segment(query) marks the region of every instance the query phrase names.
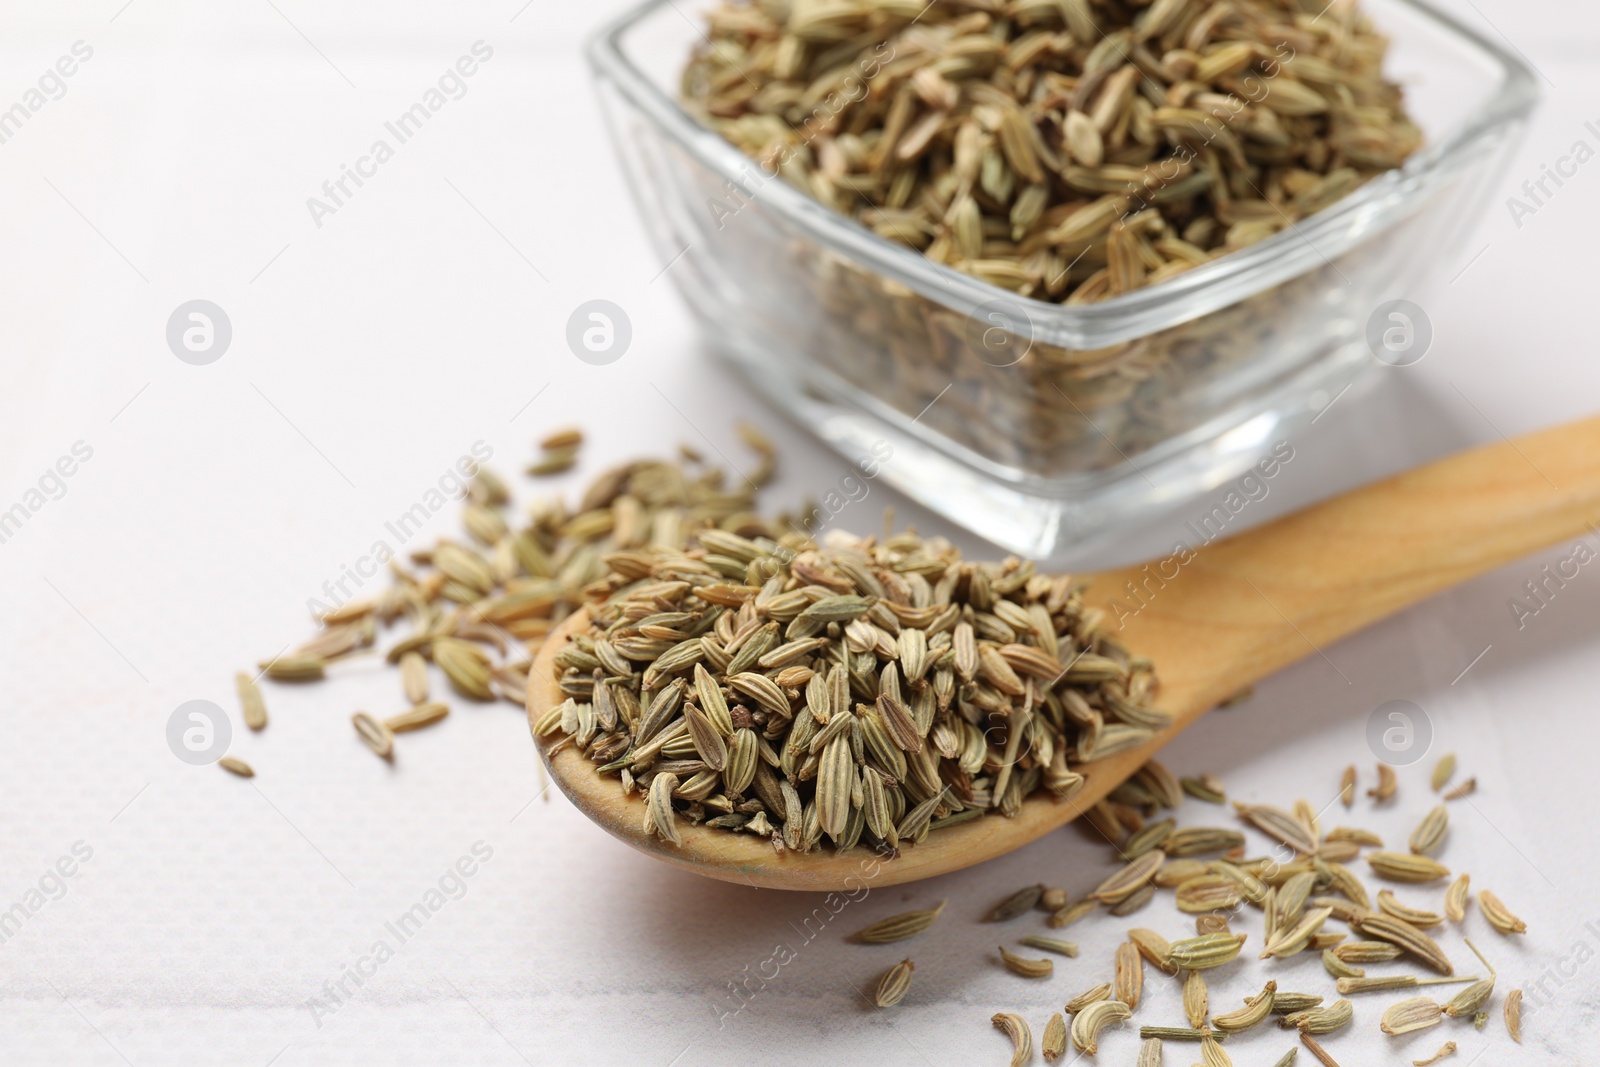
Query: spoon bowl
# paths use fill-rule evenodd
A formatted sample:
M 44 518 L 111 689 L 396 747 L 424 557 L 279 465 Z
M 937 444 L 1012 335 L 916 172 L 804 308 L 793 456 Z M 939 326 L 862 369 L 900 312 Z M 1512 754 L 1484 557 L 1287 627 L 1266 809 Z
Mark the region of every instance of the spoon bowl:
M 1085 603 L 1105 609 L 1118 642 L 1153 661 L 1161 684 L 1156 704 L 1172 716 L 1172 724 L 1144 745 L 1072 768 L 1085 776 L 1084 784 L 1069 800 L 1036 793 L 1013 818 L 989 815 L 942 829 L 890 856 L 862 847 L 839 854 L 826 846 L 810 853 L 778 852 L 766 839 L 681 822 L 679 846 L 643 831 L 643 797 L 624 794 L 617 779 L 597 774 L 593 764 L 570 744 L 556 752 L 534 735 L 554 781 L 584 814 L 616 837 L 673 865 L 721 880 L 770 888 L 823 891 L 898 884 L 957 870 L 1014 850 L 1069 822 L 1112 791 L 1173 737 L 1221 701 L 1300 658 L 1319 656 L 1338 673 L 1326 650 L 1333 642 L 1448 587 L 1567 538 L 1589 532 L 1600 517 L 1600 418 L 1589 419 L 1469 451 L 1358 489 L 1222 541 L 1182 547 L 1162 560 L 1090 575 Z M 581 609 L 552 631 L 530 673 L 527 704 L 530 727 L 563 700 L 554 657 L 589 621 Z

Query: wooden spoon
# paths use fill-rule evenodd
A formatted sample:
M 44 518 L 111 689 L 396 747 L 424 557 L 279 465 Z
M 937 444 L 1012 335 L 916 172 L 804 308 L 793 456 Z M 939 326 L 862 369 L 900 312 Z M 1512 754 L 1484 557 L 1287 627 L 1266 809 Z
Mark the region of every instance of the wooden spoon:
M 1174 716 L 1174 724 L 1146 745 L 1076 768 L 1086 775 L 1084 787 L 1067 802 L 1036 794 L 1014 819 L 990 815 L 936 832 L 887 860 L 865 847 L 837 855 L 826 845 L 809 854 L 778 853 L 766 839 L 680 823 L 681 847 L 642 832 L 643 798 L 624 795 L 616 778 L 596 775 L 594 765 L 570 744 L 553 756 L 539 745 L 554 780 L 583 813 L 620 839 L 676 866 L 718 879 L 770 888 L 822 891 L 907 882 L 964 868 L 1021 847 L 1068 822 L 1109 793 L 1175 735 L 1225 698 L 1307 655 L 1325 655 L 1331 643 L 1432 594 L 1559 541 L 1586 533 L 1600 517 L 1600 416 L 1457 455 L 1335 498 L 1228 539 L 1199 548 L 1186 563 L 1175 559 L 1094 574 L 1085 599 L 1091 605 L 1122 604 L 1120 641 L 1154 661 L 1161 687 L 1155 704 Z M 580 610 L 558 627 L 542 647 L 527 688 L 530 725 L 562 700 L 553 657 L 588 617 Z M 1142 609 L 1126 592 L 1128 582 L 1141 591 Z

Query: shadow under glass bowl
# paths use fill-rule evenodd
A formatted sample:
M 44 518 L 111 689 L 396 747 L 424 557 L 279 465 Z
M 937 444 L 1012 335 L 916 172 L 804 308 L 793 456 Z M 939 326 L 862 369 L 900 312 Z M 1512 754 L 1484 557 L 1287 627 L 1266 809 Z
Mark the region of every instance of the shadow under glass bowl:
M 605 114 L 650 236 L 713 349 L 771 401 L 850 459 L 874 456 L 879 477 L 950 520 L 1011 551 L 1042 557 L 1078 551 L 1236 477 L 1309 422 L 1358 377 L 1382 365 L 1368 339 L 1370 319 L 1380 337 L 1392 321 L 1379 308 L 1440 270 L 1472 225 L 1538 100 L 1533 73 L 1524 62 L 1449 17 L 1411 0 L 1365 0 L 1364 10 L 1392 42 L 1385 73 L 1406 86 L 1408 109 L 1425 133 L 1425 144 L 1404 164 L 1270 238 L 1150 287 L 1090 305 L 1072 307 L 1020 297 L 884 239 L 772 176 L 681 107 L 676 96 L 681 69 L 701 37 L 693 21 L 708 6 L 650 0 L 601 29 L 587 45 Z

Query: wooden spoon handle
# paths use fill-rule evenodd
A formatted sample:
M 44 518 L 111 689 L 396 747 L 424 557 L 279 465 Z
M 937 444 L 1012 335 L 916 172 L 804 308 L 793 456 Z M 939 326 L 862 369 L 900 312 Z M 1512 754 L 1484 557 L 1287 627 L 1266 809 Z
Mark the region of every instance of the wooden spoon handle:
M 1235 688 L 1257 680 L 1344 637 L 1437 592 L 1557 542 L 1593 531 L 1600 516 L 1600 416 L 1465 452 L 1351 492 L 1228 539 L 1201 547 L 1188 562 L 1167 561 L 1163 580 L 1160 563 L 1106 574 L 1091 591 L 1091 599 L 1107 597 L 1112 614 L 1125 620 L 1127 644 L 1156 656 L 1165 688 L 1183 697 L 1179 714 L 1203 712 Z M 1131 580 L 1145 607 L 1127 591 Z

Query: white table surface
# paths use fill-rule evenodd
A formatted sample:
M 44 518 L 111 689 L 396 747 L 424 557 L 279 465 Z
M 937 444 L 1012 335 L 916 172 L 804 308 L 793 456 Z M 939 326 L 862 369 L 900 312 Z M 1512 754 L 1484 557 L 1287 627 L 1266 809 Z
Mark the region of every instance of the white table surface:
M 0 947 L 0 1063 L 109 1064 L 1004 1063 L 1008 1048 L 987 1018 L 1014 1008 L 1040 1027 L 1065 999 L 1106 978 L 1120 921 L 1074 927 L 1084 953 L 1034 984 L 999 970 L 992 948 L 1036 919 L 1000 931 L 972 920 L 1014 887 L 1043 880 L 1082 894 L 1109 870 L 1108 850 L 1071 829 L 978 869 L 856 900 L 813 941 L 801 925 L 820 900 L 718 884 L 669 870 L 599 833 L 558 796 L 540 797 L 524 718 L 510 706 L 457 707 L 447 724 L 406 738 L 393 769 L 366 754 L 347 723 L 351 708 L 397 703 L 394 679 L 362 666 L 319 688 L 270 689 L 271 727 L 232 744 L 259 771 L 252 783 L 174 759 L 163 731 L 176 705 L 200 697 L 233 708 L 231 672 L 306 634 L 305 604 L 478 440 L 515 473 L 542 430 L 577 421 L 592 434 L 584 468 L 684 441 L 733 453 L 735 416 L 765 424 L 786 450 L 774 507 L 836 481 L 844 464 L 711 366 L 628 201 L 578 55 L 581 38 L 619 2 L 313 5 L 300 0 L 69 0 L 0 5 L 0 107 L 8 106 L 79 39 L 94 49 L 66 87 L 0 149 L 1 510 L 17 502 L 79 441 L 93 454 L 0 550 L 0 911 L 50 891 Z M 1375 1026 L 1386 997 L 1360 1000 L 1355 1028 L 1329 1041 L 1344 1066 L 1410 1062 L 1455 1037 L 1459 1064 L 1579 1064 L 1600 1060 L 1600 898 L 1595 893 L 1597 571 L 1587 568 L 1519 631 L 1507 601 L 1567 546 L 1495 572 L 1305 660 L 1174 743 L 1165 760 L 1179 773 L 1218 772 L 1238 798 L 1326 801 L 1344 764 L 1373 765 L 1364 738 L 1369 712 L 1388 699 L 1413 700 L 1481 788 L 1456 814 L 1445 861 L 1497 892 L 1531 923 L 1526 938 L 1500 939 L 1475 912 L 1467 927 L 1499 965 L 1502 989 L 1530 986 L 1526 1045 L 1512 1046 L 1499 1019 L 1388 1043 Z M 1422 301 L 1437 330 L 1428 359 L 1333 409 L 1304 439 L 1252 521 L 1462 447 L 1569 419 L 1597 408 L 1593 235 L 1600 216 L 1600 164 L 1590 164 L 1519 230 L 1503 200 L 1600 119 L 1600 22 L 1581 4 L 1464 0 L 1461 18 L 1516 43 L 1547 76 L 1545 104 L 1490 206 Z M 337 214 L 314 226 L 304 203 L 478 39 L 495 52 L 454 100 Z M 947 920 L 907 949 L 920 965 L 911 997 L 891 1013 L 871 1010 L 858 992 L 903 951 L 844 944 L 841 934 L 905 906 L 949 897 Z M 379 939 L 476 844 L 492 858 L 334 1012 L 308 1007 Z M 598 369 L 571 358 L 561 338 L 571 309 L 598 296 L 627 308 L 636 336 L 623 361 Z M 200 296 L 224 307 L 235 329 L 231 350 L 210 367 L 181 364 L 163 342 L 170 311 Z M 1425 806 L 1428 759 L 1403 772 L 1400 807 L 1349 816 L 1399 842 Z M 796 955 L 740 1012 L 730 991 L 782 943 Z M 1230 1042 L 1236 1064 L 1273 1064 L 1291 1042 L 1277 1029 Z M 1181 514 L 1125 539 L 1112 563 L 1165 546 Z M 1153 980 L 1139 1022 L 1177 1022 L 1177 988 Z M 1212 1003 L 1235 1003 L 1268 973 L 1254 966 L 1215 980 Z M 889 502 L 925 532 L 948 526 L 878 488 L 863 514 Z M 1179 937 L 1188 925 L 1161 901 L 1136 920 Z M 1314 959 L 1283 967 L 1285 986 L 1327 984 Z M 1132 1064 L 1135 1035 L 1113 1033 L 1098 1062 Z M 90 856 L 58 883 L 46 874 L 76 847 Z M 1167 1064 L 1197 1060 L 1194 1048 L 1168 1048 Z M 429 533 L 456 529 L 453 504 Z M 1192 804 L 1185 823 L 1216 818 Z

